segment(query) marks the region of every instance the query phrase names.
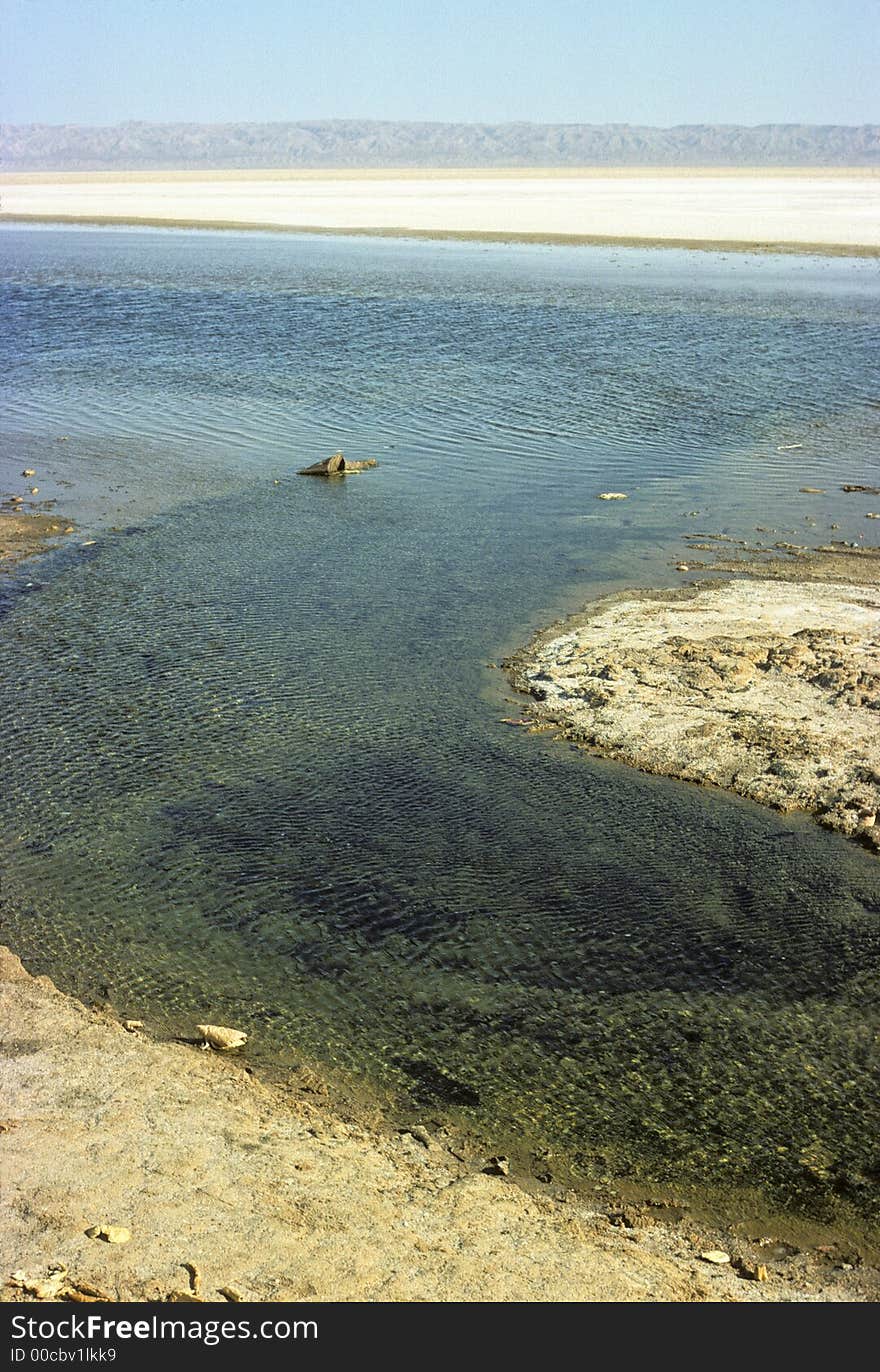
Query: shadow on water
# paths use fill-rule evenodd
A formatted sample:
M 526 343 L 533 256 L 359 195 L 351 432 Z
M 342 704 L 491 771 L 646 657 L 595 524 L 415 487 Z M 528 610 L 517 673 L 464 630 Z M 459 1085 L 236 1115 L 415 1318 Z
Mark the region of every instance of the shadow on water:
M 192 331 L 228 298 L 234 253 L 175 334 L 178 294 L 154 280 L 131 375 L 135 412 L 144 418 L 151 349 L 172 349 L 164 369 L 192 405 L 207 374 L 221 400 L 244 368 L 242 426 L 261 429 L 277 463 L 272 415 L 248 409 L 261 358 L 283 390 L 293 373 L 322 404 L 337 379 L 362 438 L 396 430 L 409 403 L 409 447 L 387 451 L 378 470 L 334 484 L 268 476 L 256 452 L 240 467 L 235 494 L 203 495 L 51 560 L 38 593 L 14 599 L 0 621 L 0 699 L 4 714 L 2 934 L 40 971 L 171 1033 L 205 1016 L 251 1029 L 254 1053 L 283 1071 L 306 1053 L 404 1103 L 474 1127 L 504 1146 L 556 1150 L 583 1175 L 763 1189 L 774 1201 L 825 1218 L 877 1215 L 879 869 L 875 858 L 803 821 L 780 818 L 737 799 L 598 762 L 502 723 L 504 685 L 485 663 L 598 585 L 664 580 L 681 521 L 698 502 L 735 533 L 766 519 L 782 458 L 756 482 L 743 448 L 799 428 L 863 365 L 867 331 L 860 297 L 742 290 L 743 275 L 701 297 L 680 283 L 559 281 L 560 306 L 547 305 L 548 283 L 475 282 L 473 257 L 444 255 L 446 277 L 431 295 L 428 248 L 395 282 L 391 308 L 387 250 L 376 267 L 378 303 L 351 294 L 370 252 L 325 244 L 304 249 L 309 298 L 256 290 L 213 371 L 203 355 L 189 383 Z M 706 342 L 716 363 L 747 340 L 757 319 L 765 349 L 737 385 L 687 359 Z M 358 400 L 350 370 L 321 350 L 341 297 L 370 399 Z M 205 440 L 205 484 L 216 452 L 200 428 L 189 442 L 169 438 L 166 469 L 144 448 L 142 479 L 160 488 Z M 16 300 L 24 314 L 51 299 L 56 324 L 74 315 L 87 344 L 98 323 L 44 283 Z M 623 510 L 597 509 L 596 489 L 617 488 L 620 465 L 646 492 Z M 631 371 L 644 389 L 642 419 L 614 422 Z M 294 244 L 262 246 L 252 271 L 289 271 Z M 798 391 L 786 399 L 772 360 L 796 376 L 795 345 L 809 353 Z M 483 350 L 459 399 L 454 384 L 470 355 L 463 320 Z M 848 427 L 850 469 L 856 473 L 873 428 Z M 99 309 L 117 329 L 112 278 Z M 455 296 L 451 261 L 469 264 Z M 162 269 L 174 279 L 184 270 L 172 253 Z

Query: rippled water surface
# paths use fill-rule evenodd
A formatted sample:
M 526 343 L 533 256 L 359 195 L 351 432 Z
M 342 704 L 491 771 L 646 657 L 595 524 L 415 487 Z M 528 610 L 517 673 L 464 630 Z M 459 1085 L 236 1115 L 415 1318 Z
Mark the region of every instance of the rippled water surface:
M 468 1119 L 508 1151 L 559 1153 L 584 1174 L 761 1187 L 776 1200 L 831 1218 L 842 1205 L 876 1213 L 880 863 L 804 820 L 786 820 L 736 799 L 592 760 L 500 722 L 517 709 L 494 662 L 541 624 L 609 587 L 675 582 L 683 532 L 808 542 L 866 538 L 866 504 L 838 487 L 878 479 L 878 271 L 870 261 L 161 232 L 2 231 L 0 483 L 17 492 L 23 466 L 37 468 L 41 496 L 78 521 L 78 532 L 50 559 L 6 579 L 0 630 L 2 934 L 39 969 L 167 1032 L 205 1017 L 251 1029 L 255 1053 L 286 1069 L 304 1052 L 366 1080 L 426 1117 Z M 331 483 L 296 478 L 295 470 L 337 449 L 381 462 L 377 471 Z M 627 502 L 597 502 L 605 489 L 628 491 Z

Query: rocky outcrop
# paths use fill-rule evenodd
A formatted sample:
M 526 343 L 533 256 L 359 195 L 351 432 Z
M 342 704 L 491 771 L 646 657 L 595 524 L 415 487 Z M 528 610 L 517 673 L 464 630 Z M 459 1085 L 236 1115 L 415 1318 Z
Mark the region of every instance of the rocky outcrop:
M 566 737 L 586 748 L 650 772 L 721 786 L 782 811 L 800 809 L 815 815 L 822 823 L 880 852 L 880 590 L 870 585 L 748 579 L 663 593 L 634 593 L 599 602 L 563 631 L 544 634 L 512 664 L 515 684 L 531 695 L 530 714 L 538 723 L 558 725 Z

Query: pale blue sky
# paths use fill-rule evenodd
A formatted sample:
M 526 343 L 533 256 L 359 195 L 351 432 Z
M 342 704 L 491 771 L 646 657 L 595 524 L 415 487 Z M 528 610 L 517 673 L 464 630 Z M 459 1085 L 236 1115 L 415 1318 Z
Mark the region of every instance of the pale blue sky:
M 161 121 L 283 120 L 341 118 L 673 124 L 794 122 L 855 124 L 880 121 L 880 0 L 542 0 L 447 0 L 443 3 L 395 0 L 52 0 L 0 0 L 0 121 L 107 124 L 129 119 Z

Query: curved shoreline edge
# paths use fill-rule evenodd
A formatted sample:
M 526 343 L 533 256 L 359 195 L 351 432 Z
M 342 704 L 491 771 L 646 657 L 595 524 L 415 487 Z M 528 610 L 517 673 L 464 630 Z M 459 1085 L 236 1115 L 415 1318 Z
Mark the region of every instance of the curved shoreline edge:
M 880 1296 L 880 1270 L 855 1265 L 839 1244 L 782 1252 L 732 1231 L 711 1230 L 685 1215 L 677 1223 L 657 1222 L 644 1206 L 605 1211 L 578 1199 L 530 1196 L 510 1179 L 466 1161 L 420 1124 L 391 1136 L 342 1117 L 329 1106 L 259 1081 L 243 1063 L 183 1042 L 161 1043 L 59 992 L 47 976 L 32 977 L 10 950 L 0 947 L 0 1027 L 6 1046 L 0 1156 L 4 1180 L 3 1245 L 9 1267 L 0 1273 L 0 1301 L 92 1300 L 533 1302 L 874 1301 Z M 85 1232 L 98 1225 L 121 1225 L 132 1237 L 117 1247 Z M 720 1247 L 732 1261 L 716 1266 L 699 1255 Z
M 550 728 L 584 750 L 646 772 L 719 787 L 782 812 L 800 810 L 880 856 L 880 549 L 847 550 L 833 547 L 808 553 L 788 564 L 727 564 L 741 579 L 702 581 L 665 591 L 630 590 L 601 599 L 568 620 L 543 631 L 504 664 L 513 687 L 530 697 L 525 710 L 535 729 Z
M 281 234 L 416 240 L 582 247 L 609 247 L 643 249 L 661 248 L 722 253 L 868 258 L 880 258 L 880 245 L 795 241 L 766 241 L 574 234 L 542 232 L 511 232 L 488 230 L 423 229 L 391 226 L 357 227 L 290 225 L 256 221 L 175 219 L 152 216 L 100 216 L 49 214 L 0 213 L 0 224 L 54 224 L 62 227 L 151 228 L 224 232 L 255 232 Z

